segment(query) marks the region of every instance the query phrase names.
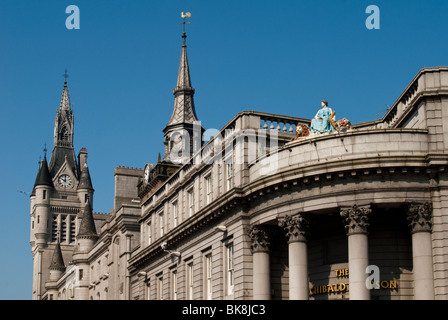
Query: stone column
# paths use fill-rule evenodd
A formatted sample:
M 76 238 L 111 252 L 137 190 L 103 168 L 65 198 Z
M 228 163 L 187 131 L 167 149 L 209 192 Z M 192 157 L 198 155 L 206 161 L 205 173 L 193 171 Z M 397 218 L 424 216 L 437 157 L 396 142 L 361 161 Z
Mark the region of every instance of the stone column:
M 279 226 L 285 230 L 288 243 L 289 259 L 289 300 L 309 300 L 309 286 L 308 273 L 307 252 L 306 235 L 309 225 L 309 219 L 304 213 L 293 216 L 287 216 L 283 219 L 279 221 Z
M 270 242 L 267 230 L 261 226 L 256 225 L 250 228 L 248 232 L 249 237 L 252 241 L 251 249 L 253 256 L 253 300 L 271 300 L 270 269 L 270 263 L 269 250 Z
M 348 238 L 349 277 L 349 284 L 350 300 L 370 300 L 370 292 L 366 285 L 366 281 L 367 277 L 366 273 L 366 269 L 369 265 L 368 260 L 368 234 L 367 229 L 369 225 L 369 217 L 371 213 L 371 207 L 367 206 L 359 207 L 355 204 L 353 207 L 341 209 L 340 213 L 343 220 Z
M 414 279 L 414 300 L 434 300 L 434 289 L 433 266 L 431 236 L 432 226 L 432 203 L 427 203 L 421 204 L 411 203 L 408 208 L 407 217 L 408 223 L 412 236 L 413 271 Z

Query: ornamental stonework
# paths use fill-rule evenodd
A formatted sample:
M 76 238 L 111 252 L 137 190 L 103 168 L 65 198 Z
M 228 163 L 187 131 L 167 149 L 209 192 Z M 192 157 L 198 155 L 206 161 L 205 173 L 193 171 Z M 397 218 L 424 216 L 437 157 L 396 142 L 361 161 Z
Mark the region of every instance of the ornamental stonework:
M 251 246 L 252 253 L 261 252 L 265 252 L 269 251 L 270 244 L 270 240 L 269 235 L 267 229 L 263 227 L 258 225 L 253 225 L 255 226 L 251 226 L 248 230 L 248 235 L 251 240 L 252 241 Z
M 411 233 L 422 232 L 431 232 L 432 228 L 432 214 L 433 208 L 430 202 L 424 203 L 410 203 L 408 206 L 407 217 L 408 225 L 410 229 Z
M 288 243 L 295 242 L 302 242 L 306 241 L 307 236 L 309 228 L 309 216 L 303 213 L 292 216 L 288 215 L 283 218 L 284 219 L 279 220 L 279 226 L 285 231 L 285 235 Z
M 371 206 L 360 206 L 355 205 L 349 208 L 340 209 L 340 214 L 343 220 L 344 225 L 345 229 L 347 235 L 358 234 L 366 234 L 369 226 L 369 220 L 371 212 Z

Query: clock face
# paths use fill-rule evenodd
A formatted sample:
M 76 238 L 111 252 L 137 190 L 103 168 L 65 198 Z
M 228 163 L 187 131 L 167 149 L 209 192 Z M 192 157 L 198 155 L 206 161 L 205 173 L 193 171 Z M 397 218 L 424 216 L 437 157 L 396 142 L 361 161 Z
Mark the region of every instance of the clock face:
M 66 188 L 71 186 L 72 185 L 72 181 L 70 176 L 66 175 L 61 175 L 58 180 L 59 185 Z

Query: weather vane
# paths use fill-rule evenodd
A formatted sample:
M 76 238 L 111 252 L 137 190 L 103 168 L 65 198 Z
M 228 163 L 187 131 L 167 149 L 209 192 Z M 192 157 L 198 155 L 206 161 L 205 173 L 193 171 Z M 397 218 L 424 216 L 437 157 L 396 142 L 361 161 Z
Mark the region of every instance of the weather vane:
M 184 12 L 181 12 L 181 16 L 183 20 L 182 24 L 183 26 L 183 31 L 185 34 L 185 26 L 186 24 L 190 24 L 190 22 L 186 22 L 185 19 L 187 18 L 191 18 L 191 14 L 190 12 L 186 12 L 184 15 Z

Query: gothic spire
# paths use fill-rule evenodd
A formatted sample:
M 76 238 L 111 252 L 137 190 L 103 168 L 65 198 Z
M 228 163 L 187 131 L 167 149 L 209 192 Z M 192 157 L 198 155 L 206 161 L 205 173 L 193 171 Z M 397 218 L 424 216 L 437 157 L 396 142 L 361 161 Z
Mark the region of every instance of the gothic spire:
M 69 93 L 67 85 L 67 79 L 68 77 L 67 70 L 65 70 L 64 78 L 65 78 L 63 91 L 60 105 L 60 109 L 69 110 L 70 110 L 70 102 Z
M 65 161 L 67 161 L 72 171 L 77 175 L 78 173 L 76 159 L 73 148 L 74 126 L 74 116 L 70 106 L 70 102 L 69 93 L 67 85 L 67 71 L 64 75 L 65 80 L 59 109 L 57 111 L 54 127 L 54 145 L 52 154 L 49 165 L 49 169 L 52 177 L 56 175 L 58 171 Z

